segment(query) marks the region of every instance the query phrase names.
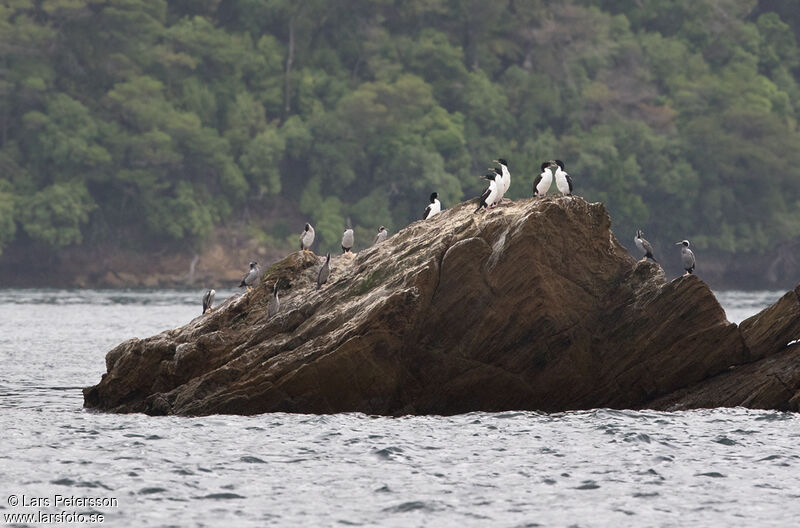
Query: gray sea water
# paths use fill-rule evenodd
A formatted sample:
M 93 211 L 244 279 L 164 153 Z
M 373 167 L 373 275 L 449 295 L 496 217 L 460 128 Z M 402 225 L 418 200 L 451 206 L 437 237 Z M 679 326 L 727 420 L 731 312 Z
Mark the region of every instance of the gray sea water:
M 188 418 L 105 414 L 83 410 L 81 388 L 96 383 L 104 371 L 104 354 L 123 339 L 147 336 L 181 324 L 200 314 L 200 292 L 153 292 L 0 290 L 0 513 L 5 524 L 12 524 L 10 514 L 32 515 L 19 526 L 61 525 L 60 521 L 103 515 L 103 526 L 133 526 L 796 526 L 800 521 L 800 417 L 787 413 L 725 409 L 672 413 L 599 410 L 545 415 L 531 412 L 475 413 L 456 416 L 388 418 L 354 414 L 324 416 L 271 414 L 249 417 L 223 416 Z M 732 321 L 739 321 L 778 299 L 782 292 L 720 292 L 719 297 Z M 42 525 L 42 513 L 57 515 Z M 218 292 L 219 300 L 234 292 Z

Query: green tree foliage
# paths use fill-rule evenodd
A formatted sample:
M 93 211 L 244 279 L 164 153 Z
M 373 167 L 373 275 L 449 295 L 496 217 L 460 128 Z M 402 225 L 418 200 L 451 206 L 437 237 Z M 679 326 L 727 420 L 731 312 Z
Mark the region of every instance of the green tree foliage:
M 800 235 L 800 135 L 797 128 L 800 109 L 800 16 L 792 0 L 516 0 L 512 1 L 398 0 L 212 0 L 203 2 L 150 0 L 16 0 L 0 5 L 0 250 L 18 238 L 55 248 L 80 243 L 89 231 L 93 243 L 124 230 L 135 245 L 153 238 L 198 245 L 219 225 L 246 223 L 282 226 L 269 240 L 295 239 L 306 219 L 315 225 L 322 250 L 337 249 L 347 218 L 352 220 L 360 245 L 369 243 L 379 224 L 394 232 L 420 216 L 430 193 L 437 190 L 445 207 L 479 194 L 482 175 L 494 157 L 509 159 L 512 172 L 511 198 L 527 197 L 543 159 L 564 159 L 580 195 L 607 203 L 619 231 L 630 234 L 642 226 L 656 245 L 681 238 L 722 251 L 762 251 Z

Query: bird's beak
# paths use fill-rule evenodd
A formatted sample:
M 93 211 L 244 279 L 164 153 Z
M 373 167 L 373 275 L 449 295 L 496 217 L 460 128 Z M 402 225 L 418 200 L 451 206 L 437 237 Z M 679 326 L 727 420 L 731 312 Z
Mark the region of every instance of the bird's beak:
M 499 163 L 499 161 L 495 159 L 496 160 L 491 160 L 495 163 Z
M 682 242 L 676 242 L 675 245 L 682 245 Z

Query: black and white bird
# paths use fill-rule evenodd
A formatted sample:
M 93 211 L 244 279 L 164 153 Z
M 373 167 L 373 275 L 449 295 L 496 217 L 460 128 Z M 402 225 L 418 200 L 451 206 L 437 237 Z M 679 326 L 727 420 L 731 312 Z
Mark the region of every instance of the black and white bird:
M 691 249 L 688 248 L 690 244 L 688 240 L 684 240 L 675 244 L 677 245 L 681 245 L 681 253 L 682 263 L 685 270 L 684 276 L 687 275 L 692 274 L 695 268 L 696 261 L 695 256 Z
M 385 241 L 388 237 L 388 232 L 384 226 L 380 226 L 379 230 L 375 237 L 373 244 L 374 245 L 378 244 Z
M 315 232 L 313 227 L 308 223 L 305 224 L 304 232 L 301 236 L 300 242 L 300 246 L 302 251 L 310 251 L 310 248 L 314 241 L 315 236 Z
M 272 318 L 276 314 L 277 314 L 280 308 L 280 302 L 278 294 L 278 281 L 277 279 L 273 287 L 273 293 L 267 307 L 267 312 L 268 318 Z
M 432 217 L 437 214 L 441 211 L 441 205 L 438 199 L 438 194 L 439 193 L 435 192 L 430 195 L 430 203 L 425 210 L 423 215 L 423 219 L 426 220 Z
M 558 189 L 562 195 L 571 195 L 573 190 L 573 184 L 570 176 L 564 169 L 564 163 L 560 160 L 554 160 L 558 167 L 555 172 L 554 177 Z
M 203 311 L 202 313 L 204 314 L 213 310 L 213 304 L 215 297 L 216 293 L 214 289 L 210 289 L 205 292 L 202 299 Z
M 644 253 L 644 257 L 638 262 L 643 262 L 650 258 L 655 262 L 659 262 L 653 257 L 653 249 L 651 244 L 647 240 L 643 238 L 643 232 L 639 228 L 634 239 L 635 244 L 640 251 Z
M 511 183 L 511 177 L 510 172 L 508 168 L 508 164 L 506 160 L 501 158 L 492 161 L 501 165 L 502 172 L 501 173 L 502 178 L 501 182 L 498 182 L 498 187 L 499 197 L 497 201 L 499 203 L 508 191 Z M 502 183 L 502 189 L 500 184 L 500 183 Z
M 486 189 L 482 193 L 480 197 L 478 206 L 474 213 L 476 213 L 482 209 L 491 207 L 500 200 L 500 193 L 499 189 L 502 185 L 502 181 L 498 181 L 502 176 L 498 177 L 495 172 L 488 172 L 484 177 L 489 183 Z
M 350 253 L 352 248 L 354 244 L 354 233 L 352 228 L 349 227 L 344 231 L 341 242 L 341 246 L 343 254 L 346 253 Z
M 260 269 L 257 262 L 249 262 L 250 269 L 244 276 L 238 287 L 245 287 L 249 291 L 253 285 L 257 283 L 258 278 L 260 274 Z
M 533 183 L 533 193 L 534 197 L 544 197 L 551 186 L 553 179 L 553 174 L 550 168 L 557 166 L 554 161 L 549 161 L 541 163 L 541 168 L 542 172 L 537 176 Z
M 330 253 L 328 253 L 326 258 L 326 262 L 324 264 L 321 268 L 318 274 L 317 285 L 317 290 L 321 289 L 323 285 L 327 282 L 330 274 Z

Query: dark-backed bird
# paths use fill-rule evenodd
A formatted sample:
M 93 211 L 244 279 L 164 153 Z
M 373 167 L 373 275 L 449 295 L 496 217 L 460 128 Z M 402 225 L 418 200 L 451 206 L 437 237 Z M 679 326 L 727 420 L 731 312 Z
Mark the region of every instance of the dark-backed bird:
M 503 198 L 503 189 L 504 187 L 502 182 L 503 178 L 503 174 L 501 169 L 495 168 L 488 168 L 495 176 L 494 180 L 496 184 L 497 188 L 497 196 L 494 201 L 494 203 L 491 207 L 497 206 Z
M 324 264 L 321 268 L 318 274 L 317 285 L 317 290 L 321 289 L 323 285 L 327 282 L 330 274 L 330 253 L 328 253 L 326 258 L 326 262 Z
M 248 291 L 255 285 L 260 274 L 260 269 L 257 262 L 253 262 L 255 261 L 249 263 L 250 269 L 244 276 L 238 287 L 246 287 Z
M 273 291 L 272 296 L 269 302 L 268 301 L 267 312 L 268 318 L 272 318 L 276 314 L 277 314 L 280 308 L 280 302 L 278 294 L 278 281 L 277 279 L 273 287 Z
M 691 249 L 688 248 L 690 244 L 688 240 L 684 240 L 675 244 L 677 245 L 681 245 L 681 253 L 682 263 L 685 270 L 684 276 L 687 275 L 692 274 L 695 268 L 696 261 L 695 256 Z
M 553 176 L 551 168 L 557 166 L 554 161 L 548 161 L 541 164 L 541 168 L 542 172 L 537 176 L 533 183 L 533 193 L 534 197 L 544 197 L 552 184 Z
M 308 223 L 305 224 L 304 232 L 301 236 L 300 242 L 300 246 L 302 251 L 309 251 L 311 246 L 314 242 L 315 234 L 314 228 Z
M 499 178 L 495 172 L 488 172 L 483 178 L 487 179 L 489 183 L 486 189 L 482 193 L 480 197 L 478 206 L 474 213 L 476 213 L 482 209 L 480 208 L 488 208 L 494 205 L 499 199 L 499 188 L 503 183 L 498 181 Z
M 380 226 L 379 230 L 375 237 L 373 244 L 374 245 L 378 244 L 385 241 L 388 237 L 388 232 L 384 226 Z
M 502 178 L 500 183 L 498 181 L 498 190 L 500 198 L 496 201 L 499 203 L 508 191 L 511 183 L 511 177 L 510 172 L 508 168 L 508 164 L 506 160 L 501 158 L 492 161 L 501 165 L 502 172 L 501 173 Z M 502 181 L 502 189 L 499 187 Z
M 344 231 L 341 242 L 342 252 L 347 253 L 351 252 L 351 250 L 354 244 L 354 234 L 353 229 L 348 227 L 349 228 Z
M 644 262 L 649 258 L 656 262 L 657 262 L 653 255 L 653 249 L 651 244 L 647 240 L 643 238 L 643 232 L 639 229 L 636 234 L 634 240 L 637 247 L 645 256 L 638 262 Z
M 554 160 L 558 167 L 555 172 L 554 176 L 557 188 L 564 195 L 571 195 L 573 190 L 573 184 L 570 176 L 564 169 L 564 163 L 560 160 Z
M 216 293 L 214 289 L 210 289 L 205 292 L 202 299 L 203 311 L 202 313 L 204 314 L 213 310 L 213 304 L 215 297 Z
M 430 203 L 425 210 L 423 215 L 423 219 L 426 220 L 432 217 L 437 214 L 441 211 L 441 205 L 438 199 L 438 194 L 439 193 L 435 192 L 430 195 Z

